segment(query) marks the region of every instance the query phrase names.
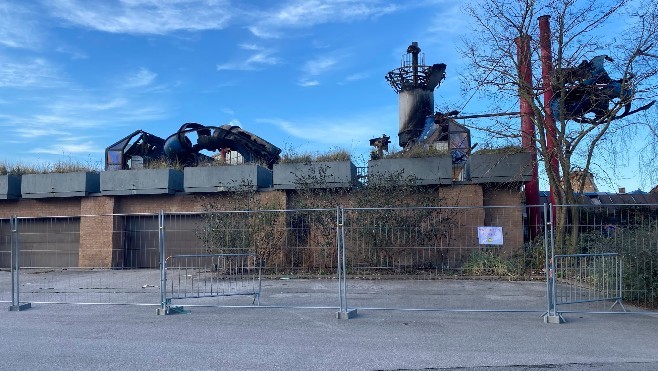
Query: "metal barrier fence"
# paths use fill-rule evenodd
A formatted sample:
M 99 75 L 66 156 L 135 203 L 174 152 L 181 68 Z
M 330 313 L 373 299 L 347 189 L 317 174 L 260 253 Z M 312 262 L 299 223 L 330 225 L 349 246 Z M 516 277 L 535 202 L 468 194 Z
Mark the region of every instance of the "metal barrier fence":
M 11 305 L 9 309 L 11 311 L 18 311 L 32 307 L 30 303 L 22 303 L 20 300 L 20 290 L 16 289 L 20 286 L 19 281 L 18 267 L 20 267 L 18 248 L 18 224 L 17 219 L 15 216 L 11 218 L 10 222 L 11 244 L 10 242 L 11 254 L 10 264 L 11 274 L 11 281 L 12 285 L 11 296 Z
M 188 213 L 164 214 L 165 236 L 168 255 L 254 253 L 263 258 L 264 266 L 264 274 L 283 275 L 303 275 L 310 272 L 322 275 L 335 274 L 337 261 L 336 256 L 337 247 L 338 209 L 325 209 L 268 210 L 258 211 L 216 211 L 201 213 Z M 151 241 L 153 257 L 157 257 L 157 238 Z
M 257 211 L 220 211 L 189 213 L 163 214 L 163 221 L 167 255 L 212 254 L 254 254 L 262 260 L 262 294 L 258 296 L 262 306 L 291 306 L 303 308 L 340 308 L 338 279 L 339 227 L 339 208 L 326 209 L 265 210 Z M 236 305 L 236 301 L 221 297 L 221 305 Z
M 557 255 L 553 257 L 555 269 L 553 277 L 553 301 L 558 309 L 560 305 L 568 305 L 600 303 L 604 304 L 603 310 L 611 310 L 619 305 L 620 309 L 625 311 L 622 301 L 622 267 L 620 255 L 616 253 L 600 253 L 598 254 L 583 254 Z
M 17 278 L 11 288 L 20 296 L 20 301 L 35 304 L 66 303 L 81 304 L 112 304 L 157 305 L 159 301 L 159 270 L 157 265 L 136 270 L 145 250 L 132 250 L 129 243 L 133 242 L 131 223 L 157 218 L 157 214 L 141 214 L 139 215 L 98 215 L 27 217 L 16 217 L 15 248 L 10 256 L 10 261 L 19 261 L 20 265 L 12 263 L 10 273 Z M 79 233 L 82 227 L 94 232 L 84 235 Z M 157 224 L 155 230 L 145 229 L 144 233 L 157 233 Z M 143 241 L 138 240 L 139 246 L 144 246 Z M 4 265 L 6 261 L 0 261 Z
M 349 317 L 352 313 L 348 304 L 348 276 L 398 276 L 405 273 L 426 281 L 416 283 L 431 295 L 459 289 L 447 289 L 427 280 L 449 274 L 505 275 L 512 278 L 541 274 L 541 268 L 526 261 L 541 262 L 543 245 L 528 247 L 524 245 L 523 208 L 479 208 L 335 209 L 268 210 L 264 211 L 223 211 L 200 213 L 101 215 L 88 215 L 69 217 L 19 218 L 21 240 L 20 249 L 22 282 L 19 289 L 25 299 L 33 303 L 84 303 L 170 305 L 172 300 L 183 300 L 180 291 L 192 292 L 193 288 L 182 283 L 177 294 L 170 285 L 163 285 L 163 276 L 171 284 L 172 271 L 158 268 L 171 267 L 173 262 L 200 256 L 221 256 L 253 254 L 263 259 L 263 273 L 275 278 L 264 282 L 264 305 L 339 309 L 339 314 Z M 505 231 L 505 242 L 499 246 L 479 245 L 477 229 L 483 225 L 498 226 Z M 362 299 L 360 291 L 366 285 L 350 279 L 350 300 L 361 307 L 375 307 Z M 408 301 L 409 308 L 473 309 L 462 303 L 446 307 L 447 300 L 436 303 L 417 303 Z M 196 267 L 196 275 L 212 270 L 202 260 L 188 266 L 188 273 L 178 272 L 180 278 L 190 276 L 189 267 Z M 93 236 L 80 234 L 82 228 L 93 229 Z M 513 292 L 516 286 L 511 282 L 506 290 Z M 215 296 L 216 288 L 212 282 L 211 294 Z
M 161 307 L 158 313 L 165 314 L 169 313 L 172 307 L 179 303 L 186 305 L 213 305 L 218 303 L 201 299 L 246 295 L 254 297 L 251 303 L 260 305 L 261 277 L 262 260 L 254 254 L 195 254 L 193 255 L 180 255 L 170 256 L 165 259 L 161 284 L 162 289 Z
M 1 300 L 16 303 L 65 303 L 163 305 L 163 298 L 193 303 L 200 300 L 171 292 L 163 294 L 163 267 L 191 255 L 203 255 L 207 258 L 247 254 L 262 259 L 262 281 L 258 296 L 263 306 L 339 309 L 339 316 L 350 316 L 351 308 L 480 311 L 537 311 L 546 306 L 549 315 L 559 315 L 566 304 L 581 299 L 567 299 L 559 293 L 577 278 L 566 279 L 580 268 L 587 267 L 592 256 L 618 256 L 620 295 L 609 292 L 601 294 L 595 282 L 617 282 L 615 277 L 595 280 L 589 276 L 581 279 L 582 293 L 599 292 L 597 299 L 623 300 L 628 310 L 649 312 L 658 306 L 658 218 L 655 205 L 603 205 L 599 207 L 576 207 L 559 229 L 553 221 L 556 217 L 547 213 L 563 207 L 538 207 L 545 216 L 536 226 L 528 221 L 528 208 L 496 206 L 478 207 L 346 208 L 180 213 L 20 217 L 0 221 L 0 268 L 15 268 L 0 274 Z M 502 241 L 492 244 L 481 239 L 481 227 L 500 234 Z M 237 305 L 230 297 L 218 296 L 213 305 Z M 200 260 L 192 266 L 209 273 L 216 269 Z M 481 295 L 479 300 L 467 302 L 461 299 L 468 294 Z M 568 243 L 570 235 L 578 237 L 575 245 Z M 568 259 L 567 255 L 583 255 L 576 259 Z M 474 285 L 473 277 L 485 277 Z M 212 282 L 211 294 L 219 292 Z M 167 255 L 161 252 L 166 241 Z
M 300 210 L 236 211 L 197 213 L 91 215 L 29 218 L 23 217 L 17 218 L 19 242 L 15 254 L 22 263 L 9 272 L 20 278 L 20 284 L 6 284 L 20 293 L 21 299 L 33 303 L 118 304 L 161 305 L 162 260 L 169 256 L 209 254 L 213 255 L 255 254 L 265 262 L 265 273 L 277 276 L 277 281 L 270 280 L 267 286 L 278 286 L 278 291 L 266 296 L 269 306 L 290 306 L 290 292 L 299 292 L 300 288 L 282 279 L 295 278 L 296 284 L 301 284 L 309 274 L 326 278 L 312 283 L 308 293 L 293 305 L 299 307 L 324 308 L 340 308 L 337 274 L 338 232 L 338 209 L 305 209 Z M 3 249 L 0 255 L 0 265 L 9 268 L 14 255 Z M 165 240 L 168 256 L 159 253 Z M 84 228 L 88 233 L 80 233 Z
M 13 219 L 0 219 L 0 259 L 9 263 L 11 259 L 12 243 L 11 221 Z M 9 264 L 6 264 L 5 269 L 0 269 L 0 302 L 5 303 L 12 303 L 12 299 L 11 288 L 14 286 L 12 282 L 12 274 L 9 269 Z
M 616 277 L 609 277 L 604 281 L 597 277 L 583 278 L 587 283 L 587 293 L 593 293 L 599 289 L 593 283 L 607 282 L 613 286 L 605 296 L 610 297 L 619 296 L 630 312 L 655 312 L 658 307 L 658 205 L 616 204 L 602 204 L 600 205 L 554 206 L 550 209 L 553 214 L 552 218 L 557 224 L 553 228 L 553 254 L 555 258 L 555 278 L 559 280 L 560 268 L 557 264 L 569 264 L 564 267 L 574 273 L 583 265 L 597 264 L 597 274 L 602 274 L 602 263 L 606 260 L 606 269 L 613 264 L 618 264 L 619 293 L 614 293 Z M 611 312 L 620 312 L 617 308 L 600 309 L 583 307 L 578 309 L 582 311 Z M 613 274 L 615 270 L 606 270 L 606 274 Z M 577 256 L 573 258 L 561 257 L 566 255 Z M 561 300 L 556 291 L 555 300 Z
M 345 208 L 343 225 L 347 272 L 351 276 L 362 277 L 366 280 L 350 280 L 349 303 L 356 308 L 383 309 L 485 311 L 525 311 L 542 312 L 546 304 L 545 262 L 547 243 L 544 226 L 524 224 L 526 209 L 521 207 L 419 207 L 397 208 Z M 482 226 L 499 235 L 497 241 L 482 240 Z M 487 295 L 476 301 L 470 296 L 482 292 L 483 286 L 487 286 Z M 524 243 L 531 231 L 539 236 L 535 243 Z M 396 285 L 379 279 L 396 278 L 406 280 Z M 492 277 L 505 277 L 507 282 L 486 281 Z M 436 280 L 443 278 L 455 278 L 464 277 L 468 280 Z M 411 289 L 408 280 L 414 280 Z M 473 277 L 485 280 L 473 281 Z

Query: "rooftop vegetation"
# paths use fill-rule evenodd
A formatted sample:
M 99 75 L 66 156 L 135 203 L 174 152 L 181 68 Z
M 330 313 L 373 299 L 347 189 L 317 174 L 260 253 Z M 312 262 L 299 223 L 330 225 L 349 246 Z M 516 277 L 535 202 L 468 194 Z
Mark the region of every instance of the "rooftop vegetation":
M 484 146 L 473 152 L 473 154 L 504 154 L 508 155 L 525 152 L 525 149 L 523 147 L 515 145 L 507 145 L 509 146 L 496 147 L 492 147 Z
M 76 172 L 98 172 L 99 168 L 93 164 L 70 160 L 62 160 L 51 164 L 47 163 L 35 164 L 13 163 L 4 162 L 0 164 L 0 175 L 15 175 L 17 176 L 29 174 L 67 173 Z
M 351 154 L 346 149 L 338 148 L 328 152 L 322 153 L 298 153 L 293 149 L 289 149 L 281 156 L 279 163 L 283 164 L 288 163 L 300 163 L 319 162 L 342 161 L 351 161 Z
M 419 158 L 438 157 L 447 156 L 450 154 L 448 150 L 444 149 L 439 149 L 432 147 L 415 146 L 408 149 L 399 151 L 384 153 L 382 157 L 384 159 L 407 158 Z

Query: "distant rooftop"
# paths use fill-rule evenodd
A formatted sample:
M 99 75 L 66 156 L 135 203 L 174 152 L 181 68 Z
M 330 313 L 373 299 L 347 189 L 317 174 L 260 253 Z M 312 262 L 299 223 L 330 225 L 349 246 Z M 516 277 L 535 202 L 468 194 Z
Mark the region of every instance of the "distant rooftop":
M 580 205 L 603 205 L 626 204 L 638 205 L 643 204 L 651 204 L 658 205 L 658 194 L 647 193 L 637 190 L 629 193 L 590 192 L 585 192 L 580 199 Z M 540 191 L 540 203 L 549 203 L 549 191 Z

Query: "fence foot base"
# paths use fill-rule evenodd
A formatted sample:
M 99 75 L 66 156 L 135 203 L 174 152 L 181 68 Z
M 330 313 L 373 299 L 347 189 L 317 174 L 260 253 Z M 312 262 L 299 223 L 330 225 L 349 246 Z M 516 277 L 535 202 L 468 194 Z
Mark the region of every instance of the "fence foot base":
M 9 311 L 21 311 L 26 310 L 31 308 L 31 303 L 22 303 L 24 304 L 12 305 L 9 307 Z
M 183 314 L 188 314 L 191 312 L 188 310 L 184 310 L 182 306 L 172 306 L 174 307 L 158 308 L 156 314 L 159 315 L 164 315 Z
M 344 311 L 340 311 L 336 313 L 336 318 L 339 319 L 350 319 L 356 317 L 357 313 L 357 309 L 351 309 Z
M 624 306 L 621 301 L 621 299 L 617 299 L 613 305 L 611 306 L 609 311 L 612 311 L 615 307 L 615 306 L 619 305 L 623 312 L 627 312 L 626 308 Z
M 544 322 L 550 324 L 559 324 L 564 323 L 566 322 L 564 318 L 559 314 L 555 315 L 550 315 L 546 314 L 543 318 L 544 318 Z

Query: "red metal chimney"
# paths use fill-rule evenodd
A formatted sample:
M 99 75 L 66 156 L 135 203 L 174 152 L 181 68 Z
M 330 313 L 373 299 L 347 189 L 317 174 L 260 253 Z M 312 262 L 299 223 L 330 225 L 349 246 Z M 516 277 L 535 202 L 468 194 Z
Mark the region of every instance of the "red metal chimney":
M 553 91 L 551 81 L 551 77 L 553 73 L 550 21 L 550 15 L 543 15 L 538 18 L 539 24 L 541 57 L 544 107 L 545 117 L 544 121 L 546 129 L 546 145 L 550 163 L 549 170 L 557 179 L 560 179 L 559 164 L 557 156 L 557 149 L 556 145 L 557 141 L 556 125 L 553 113 L 550 107 L 550 101 L 553 96 Z M 555 191 L 551 186 L 550 193 L 550 202 L 554 205 L 556 204 L 555 195 Z
M 525 151 L 532 153 L 533 172 L 532 179 L 525 184 L 525 197 L 528 208 L 528 218 L 530 230 L 530 236 L 533 240 L 539 233 L 539 227 L 541 220 L 541 212 L 540 208 L 535 206 L 540 204 L 538 174 L 535 138 L 535 127 L 532 117 L 534 116 L 532 108 L 529 101 L 523 95 L 532 97 L 533 93 L 532 72 L 530 45 L 530 35 L 523 35 L 515 39 L 517 47 L 517 55 L 519 79 L 519 88 L 522 138 L 522 145 Z

